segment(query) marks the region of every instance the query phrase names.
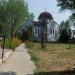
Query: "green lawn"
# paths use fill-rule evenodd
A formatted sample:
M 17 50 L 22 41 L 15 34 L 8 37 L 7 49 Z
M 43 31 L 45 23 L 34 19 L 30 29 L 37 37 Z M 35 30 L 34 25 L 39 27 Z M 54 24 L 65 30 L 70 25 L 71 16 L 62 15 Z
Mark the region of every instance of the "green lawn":
M 37 70 L 35 71 L 40 72 L 48 72 L 46 73 L 50 72 L 52 73 L 48 75 L 62 75 L 64 74 L 59 74 L 59 72 L 71 69 L 75 67 L 75 44 L 71 44 L 71 49 L 69 48 L 69 44 L 60 44 L 52 43 L 48 43 L 46 49 L 42 50 L 40 47 L 40 43 L 35 43 L 32 45 L 34 46 L 29 48 L 29 52 L 31 55 L 32 59 L 35 63 L 37 67 Z M 54 73 L 56 74 L 53 74 Z

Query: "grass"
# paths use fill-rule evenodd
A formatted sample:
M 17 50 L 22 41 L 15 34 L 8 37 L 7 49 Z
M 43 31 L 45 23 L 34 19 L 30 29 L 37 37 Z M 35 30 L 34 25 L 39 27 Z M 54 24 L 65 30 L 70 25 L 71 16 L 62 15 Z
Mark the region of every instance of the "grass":
M 31 43 L 26 42 L 26 47 L 30 49 L 28 52 L 30 54 L 31 58 L 32 61 L 36 62 L 40 59 L 35 55 L 35 53 L 31 51 L 36 49 L 36 51 L 38 47 L 39 47 L 37 43 L 36 45 L 38 46 L 33 47 L 33 44 Z
M 75 67 L 75 44 L 71 44 L 71 48 L 69 50 L 69 44 L 63 44 L 49 43 L 46 45 L 46 49 L 42 50 L 40 47 L 40 43 L 34 43 L 32 48 L 31 46 L 29 49 L 29 53 L 30 53 L 33 60 L 36 64 L 37 68 L 36 72 L 39 72 L 37 73 L 42 72 L 56 72 L 63 71 L 71 69 Z M 60 75 L 58 74 L 50 74 L 53 75 Z
M 29 51 L 30 57 L 31 55 L 31 60 L 35 62 L 37 62 L 39 59 L 35 54 Z

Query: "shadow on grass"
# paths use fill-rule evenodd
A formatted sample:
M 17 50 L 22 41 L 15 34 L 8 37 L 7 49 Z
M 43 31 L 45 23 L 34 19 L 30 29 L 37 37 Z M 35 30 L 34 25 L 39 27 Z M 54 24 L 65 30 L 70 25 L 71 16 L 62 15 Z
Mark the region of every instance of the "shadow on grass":
M 14 72 L 0 72 L 0 75 L 18 75 Z
M 61 71 L 57 72 L 59 71 L 55 72 L 56 71 L 50 72 L 43 72 L 33 74 L 35 75 L 75 75 L 75 70 L 70 70 L 66 71 Z

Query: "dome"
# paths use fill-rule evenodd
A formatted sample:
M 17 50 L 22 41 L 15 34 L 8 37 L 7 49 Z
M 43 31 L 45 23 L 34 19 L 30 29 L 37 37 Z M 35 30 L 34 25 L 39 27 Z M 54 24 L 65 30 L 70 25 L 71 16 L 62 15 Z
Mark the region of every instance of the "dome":
M 44 18 L 47 19 L 51 19 L 49 20 L 53 19 L 52 15 L 48 12 L 43 12 L 39 15 L 38 19 Z

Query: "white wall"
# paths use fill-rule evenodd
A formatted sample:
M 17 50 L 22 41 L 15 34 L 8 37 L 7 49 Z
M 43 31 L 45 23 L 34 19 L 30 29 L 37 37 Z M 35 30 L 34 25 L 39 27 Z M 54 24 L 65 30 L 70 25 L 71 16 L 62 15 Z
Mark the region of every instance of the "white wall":
M 59 25 L 54 21 L 50 21 L 48 25 L 47 26 L 47 38 L 48 42 L 53 41 L 57 41 L 59 37 L 60 33 L 59 35 Z

